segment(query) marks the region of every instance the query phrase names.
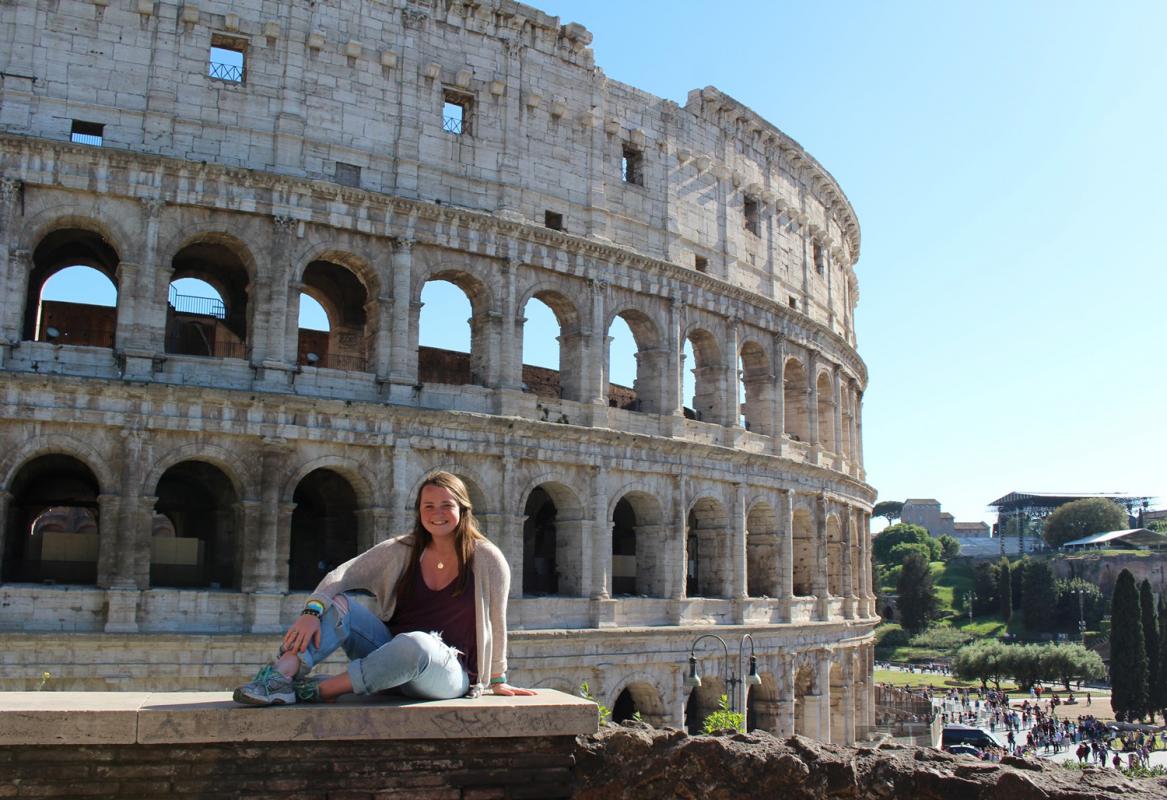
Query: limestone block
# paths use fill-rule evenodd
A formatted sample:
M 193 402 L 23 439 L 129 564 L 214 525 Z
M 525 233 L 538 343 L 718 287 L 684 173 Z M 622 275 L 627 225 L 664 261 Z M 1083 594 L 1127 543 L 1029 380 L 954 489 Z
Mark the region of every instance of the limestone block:
M 76 692 L 13 692 L 4 694 L 4 701 L 0 708 L 0 735 L 7 744 L 21 743 L 36 745 L 68 744 L 85 745 L 134 743 L 137 739 L 138 710 L 149 694 L 137 692 L 98 694 Z

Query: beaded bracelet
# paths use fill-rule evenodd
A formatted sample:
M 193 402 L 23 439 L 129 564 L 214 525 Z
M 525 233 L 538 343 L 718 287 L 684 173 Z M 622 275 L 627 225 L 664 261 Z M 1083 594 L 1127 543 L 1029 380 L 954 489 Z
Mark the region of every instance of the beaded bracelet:
M 301 611 L 301 615 L 310 615 L 318 618 L 321 616 L 321 612 L 313 608 L 306 607 Z
M 318 617 L 322 615 L 325 609 L 323 603 L 315 599 L 309 599 L 304 608 L 300 615 L 307 614 Z

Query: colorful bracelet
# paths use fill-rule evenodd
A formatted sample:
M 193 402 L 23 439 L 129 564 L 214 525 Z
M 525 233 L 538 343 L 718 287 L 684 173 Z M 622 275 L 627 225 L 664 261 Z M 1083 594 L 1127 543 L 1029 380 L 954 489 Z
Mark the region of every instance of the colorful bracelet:
M 321 617 L 321 613 L 317 609 L 305 607 L 301 612 L 301 616 L 306 615 L 310 615 L 318 618 Z
M 491 678 L 489 682 L 491 686 L 499 684 L 504 684 L 507 680 L 505 673 L 500 676 Z
M 311 599 L 306 602 L 305 608 L 302 610 L 301 614 L 307 614 L 319 617 L 324 613 L 325 609 L 324 605 L 319 600 Z

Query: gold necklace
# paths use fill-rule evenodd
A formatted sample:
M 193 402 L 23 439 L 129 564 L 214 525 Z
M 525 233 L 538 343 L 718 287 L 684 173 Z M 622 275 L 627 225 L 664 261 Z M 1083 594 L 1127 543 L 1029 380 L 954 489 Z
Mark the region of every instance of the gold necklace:
M 437 560 L 436 567 L 440 570 L 444 570 L 445 566 L 444 562 L 440 560 Z M 427 550 L 426 553 L 428 554 L 430 551 Z M 435 555 L 434 557 L 436 560 L 437 558 Z

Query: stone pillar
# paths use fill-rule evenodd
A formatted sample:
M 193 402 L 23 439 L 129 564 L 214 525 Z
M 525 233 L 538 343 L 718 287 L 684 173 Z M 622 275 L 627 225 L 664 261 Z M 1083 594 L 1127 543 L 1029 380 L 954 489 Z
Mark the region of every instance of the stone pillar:
M 841 558 L 842 580 L 841 591 L 844 598 L 843 611 L 844 617 L 848 619 L 854 619 L 856 607 L 855 584 L 853 550 L 854 545 L 853 532 L 853 516 L 851 507 L 847 505 L 842 505 L 840 515 L 840 523 L 843 540 L 841 551 Z
M 367 354 L 367 370 L 374 373 L 379 384 L 387 382 L 391 371 L 393 314 L 394 307 L 391 295 L 382 292 L 375 298 L 370 298 L 365 307 L 366 319 L 375 318 L 376 328 L 373 338 L 373 352 Z
M 686 588 L 688 567 L 687 528 L 687 518 L 688 496 L 686 480 L 682 475 L 676 474 L 674 484 L 675 497 L 674 510 L 674 521 L 675 537 L 671 545 L 677 554 L 676 565 L 672 579 L 670 597 L 679 602 L 687 596 Z M 679 623 L 683 609 L 683 603 L 678 602 L 678 606 L 674 611 L 675 622 Z
M 732 578 L 731 595 L 736 601 L 736 620 L 739 624 L 744 622 L 744 601 L 747 596 L 747 528 L 746 505 L 746 485 L 738 482 L 734 487 L 732 509 L 732 545 L 730 549 L 732 556 Z
M 780 660 L 781 670 L 777 675 L 779 696 L 775 734 L 780 737 L 787 737 L 795 734 L 795 677 L 796 671 L 793 659 L 787 655 L 783 655 Z
M 408 438 L 403 437 L 394 442 L 392 454 L 392 473 L 390 483 L 390 497 L 388 514 L 389 538 L 406 534 L 412 531 L 416 516 L 413 506 L 414 499 L 408 495 L 410 482 L 409 459 L 411 451 Z
M 8 530 L 10 521 L 8 515 L 9 508 L 13 495 L 6 490 L 0 489 L 0 564 L 3 564 L 3 558 L 6 541 L 10 535 L 14 536 L 19 535 L 17 531 Z
M 823 650 L 817 653 L 816 674 L 816 687 L 819 693 L 818 708 L 818 731 L 814 738 L 824 742 L 831 742 L 831 696 L 830 673 L 831 661 L 829 651 Z
M 153 362 L 146 363 L 144 358 L 155 353 L 165 351 L 165 338 L 168 309 L 169 278 L 172 273 L 171 266 L 158 263 L 158 244 L 160 237 L 161 215 L 167 203 L 159 198 L 141 198 L 144 235 L 141 245 L 140 268 L 134 289 L 139 297 L 134 306 L 132 323 L 129 341 L 118 343 L 127 358 L 127 372 L 132 363 L 135 372 L 143 372 L 153 369 Z M 119 305 L 123 287 L 119 286 Z
M 817 372 L 818 354 L 813 350 L 808 350 L 808 357 L 807 384 L 806 390 L 807 398 L 807 411 L 809 431 L 809 442 L 815 452 L 815 463 L 817 463 L 817 454 L 821 447 L 819 432 L 818 399 L 817 388 Z
M 413 322 L 415 310 L 412 295 L 412 252 L 416 243 L 412 240 L 402 239 L 394 242 L 391 262 L 392 272 L 392 305 L 390 317 L 392 324 L 391 351 L 389 378 L 391 383 L 411 387 L 418 383 L 418 376 L 416 326 Z
M 727 324 L 726 358 L 727 364 L 725 372 L 725 409 L 724 416 L 726 425 L 730 427 L 741 427 L 741 404 L 739 400 L 739 385 L 740 381 L 739 372 L 739 337 L 737 320 L 731 319 Z
M 519 265 L 518 261 L 508 260 L 502 263 L 501 274 L 503 280 L 502 295 L 500 299 L 501 313 L 499 328 L 499 352 L 497 372 L 497 380 L 489 385 L 520 392 L 522 385 L 522 331 L 525 320 L 522 316 L 522 311 L 516 307 L 515 273 Z
M 299 274 L 293 274 L 293 266 L 290 261 L 293 242 L 299 223 L 290 216 L 276 215 L 273 219 L 270 250 L 270 283 L 268 295 L 261 300 L 257 290 L 251 291 L 251 302 L 260 303 L 253 315 L 255 329 L 248 332 L 252 348 L 252 361 L 277 372 L 289 369 L 291 364 L 288 352 L 294 345 L 289 342 L 289 337 L 294 341 L 299 318 L 290 313 L 290 288 L 299 285 Z
M 678 298 L 674 297 L 670 301 L 668 322 L 667 341 L 664 357 L 665 365 L 662 381 L 662 396 L 661 415 L 681 417 L 683 414 L 683 343 L 681 339 L 681 321 L 683 306 Z
M 775 335 L 774 340 L 775 365 L 774 370 L 773 392 L 774 398 L 772 406 L 773 410 L 772 435 L 777 443 L 775 452 L 780 455 L 780 443 L 785 434 L 785 383 L 784 374 L 787 355 L 786 339 L 780 335 Z
M 389 513 L 389 509 L 381 507 L 371 507 L 358 510 L 355 515 L 357 523 L 357 549 L 358 553 L 364 552 L 387 538 Z
M 862 419 L 861 415 L 862 401 L 862 395 L 857 393 L 854 409 L 855 426 L 856 432 L 854 442 L 854 448 L 855 452 L 854 461 L 858 466 L 857 477 L 861 479 L 865 476 L 865 472 L 863 455 L 862 432 Z
M 815 517 L 814 521 L 815 527 L 817 551 L 824 556 L 819 561 L 819 568 L 813 577 L 814 594 L 816 598 L 816 618 L 820 620 L 827 620 L 829 616 L 829 596 L 828 585 L 829 551 L 826 526 L 827 506 L 827 499 L 825 493 L 819 493 L 814 504 Z
M 498 215 L 509 220 L 524 221 L 520 210 L 523 178 L 520 168 L 526 163 L 522 157 L 524 142 L 524 116 L 520 105 L 522 90 L 522 60 L 526 47 L 521 41 L 510 40 L 503 45 L 506 54 L 505 69 L 506 92 L 495 102 L 503 104 L 501 116 L 502 133 L 501 152 L 498 157 Z
M 612 557 L 612 521 L 608 515 L 608 474 L 606 468 L 598 467 L 594 471 L 592 492 L 593 504 L 593 524 L 595 526 L 592 537 L 593 547 L 591 597 L 604 600 L 610 598 Z
M 281 592 L 289 587 L 289 579 L 291 548 L 291 536 L 292 520 L 297 503 L 291 502 L 279 502 L 277 508 L 276 517 L 278 521 L 277 526 L 277 546 L 274 561 L 274 576 L 273 585 L 280 587 Z M 361 522 L 358 515 L 358 527 Z
M 606 305 L 607 283 L 599 280 L 589 280 L 591 303 L 591 358 L 590 369 L 586 377 L 583 396 L 588 402 L 606 409 L 608 404 L 608 384 L 609 380 L 608 345 L 606 318 Z
M 502 473 L 500 505 L 500 527 L 495 536 L 495 541 L 501 550 L 508 563 L 511 573 L 510 597 L 514 598 L 523 597 L 524 546 L 523 535 L 524 517 L 520 514 L 516 514 L 517 504 L 513 495 L 515 488 L 515 457 L 506 452 L 502 458 Z
M 32 258 L 29 250 L 18 249 L 0 253 L 0 257 L 7 258 L 7 275 L 6 290 L 0 294 L 0 303 L 3 309 L 3 336 L 2 341 L 6 354 L 9 347 L 19 344 L 25 337 L 25 307 L 27 299 L 29 274 L 32 268 Z M 31 308 L 28 313 L 35 313 Z
M 843 455 L 842 441 L 841 390 L 841 370 L 839 366 L 835 366 L 832 372 L 833 408 L 834 450 L 836 454 L 835 464 L 841 467 Z
M 791 618 L 791 607 L 794 596 L 794 555 L 793 550 L 794 506 L 794 491 L 788 489 L 781 491 L 781 519 L 784 530 L 782 534 L 781 551 L 780 599 L 784 609 L 783 619 L 788 622 Z
M 280 484 L 290 448 L 282 438 L 265 437 L 260 455 L 260 488 L 258 528 L 254 547 L 250 549 L 251 557 L 250 564 L 245 565 L 244 574 L 250 574 L 249 586 L 243 590 L 258 593 L 271 593 L 282 592 L 286 587 L 286 582 L 281 586 L 278 576 L 280 571 L 277 563 L 279 555 L 281 505 L 279 495 Z
M 120 583 L 120 588 L 129 588 L 129 581 L 123 578 L 119 560 L 121 543 L 117 528 L 120 516 L 120 498 L 117 494 L 102 493 L 97 496 L 99 533 L 98 543 L 97 586 L 105 588 L 112 587 Z M 132 570 L 127 576 L 132 576 Z

